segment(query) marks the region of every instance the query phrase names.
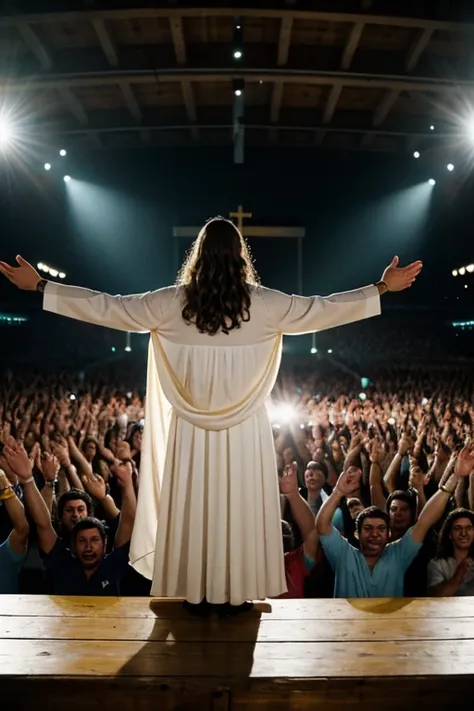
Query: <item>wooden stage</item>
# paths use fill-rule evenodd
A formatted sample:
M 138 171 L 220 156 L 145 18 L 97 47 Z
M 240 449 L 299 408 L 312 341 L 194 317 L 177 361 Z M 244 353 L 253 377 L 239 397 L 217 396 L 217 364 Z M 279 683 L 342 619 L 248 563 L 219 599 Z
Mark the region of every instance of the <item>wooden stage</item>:
M 474 598 L 371 600 L 289 600 L 260 603 L 257 611 L 233 620 L 199 620 L 188 616 L 177 601 L 163 601 L 144 598 L 88 598 L 0 595 L 0 711 L 84 711 L 248 711 L 362 708 L 366 711 L 391 711 L 397 709 L 474 709 Z

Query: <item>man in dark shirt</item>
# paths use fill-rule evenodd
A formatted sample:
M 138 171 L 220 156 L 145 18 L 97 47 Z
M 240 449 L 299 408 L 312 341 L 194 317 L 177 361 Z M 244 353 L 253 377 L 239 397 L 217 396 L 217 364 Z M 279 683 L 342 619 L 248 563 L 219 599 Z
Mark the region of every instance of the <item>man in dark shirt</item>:
M 32 476 L 32 465 L 23 446 L 12 438 L 8 438 L 4 451 L 6 458 L 23 486 L 25 504 L 37 528 L 40 548 L 45 558 L 46 567 L 51 571 L 54 593 L 67 595 L 119 595 L 119 584 L 128 567 L 128 550 L 134 523 L 136 507 L 136 499 L 132 476 L 133 471 L 130 463 L 115 461 L 112 470 L 123 490 L 121 514 L 115 538 L 115 548 L 110 555 L 106 555 L 106 529 L 99 520 L 91 517 L 84 518 L 76 523 L 71 534 L 72 549 L 70 550 L 63 539 L 59 539 L 52 525 L 49 512 Z

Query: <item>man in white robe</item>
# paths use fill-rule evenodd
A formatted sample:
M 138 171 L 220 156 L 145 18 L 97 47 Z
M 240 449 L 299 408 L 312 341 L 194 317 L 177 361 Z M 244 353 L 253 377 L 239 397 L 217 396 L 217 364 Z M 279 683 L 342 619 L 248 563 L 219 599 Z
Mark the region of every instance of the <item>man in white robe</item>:
M 152 580 L 151 595 L 181 597 L 196 605 L 204 599 L 213 604 L 241 605 L 245 600 L 279 596 L 286 591 L 277 472 L 272 432 L 265 402 L 277 378 L 281 358 L 282 336 L 312 333 L 380 314 L 380 293 L 403 290 L 412 284 L 422 267 L 419 261 L 401 269 L 395 257 L 378 284 L 326 297 L 292 296 L 259 286 L 251 286 L 250 318 L 229 332 L 203 333 L 183 319 L 183 290 L 180 285 L 138 295 L 116 296 L 43 280 L 29 263 L 17 256 L 18 268 L 0 261 L 0 272 L 21 289 L 44 291 L 43 309 L 60 315 L 123 331 L 150 332 L 144 438 L 142 449 L 138 506 L 131 547 L 131 563 L 139 573 Z

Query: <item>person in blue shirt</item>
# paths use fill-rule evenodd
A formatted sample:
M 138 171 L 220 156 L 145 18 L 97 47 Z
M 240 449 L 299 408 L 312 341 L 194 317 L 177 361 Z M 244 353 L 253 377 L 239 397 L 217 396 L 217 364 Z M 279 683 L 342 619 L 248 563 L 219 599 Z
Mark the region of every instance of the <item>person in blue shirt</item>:
M 474 467 L 474 445 L 470 444 L 464 447 L 457 459 L 454 472 L 447 481 L 427 503 L 415 524 L 397 541 L 389 544 L 389 515 L 377 507 L 370 507 L 359 514 L 356 521 L 356 534 L 359 540 L 360 549 L 354 548 L 334 527 L 332 521 L 334 513 L 343 496 L 349 497 L 360 485 L 361 469 L 351 466 L 341 474 L 331 495 L 320 509 L 316 524 L 323 550 L 335 574 L 334 597 L 354 598 L 369 597 L 403 597 L 404 574 L 417 554 L 429 529 L 440 519 L 461 477 L 469 476 Z
M 13 528 L 6 540 L 0 544 L 0 594 L 13 594 L 18 593 L 19 585 L 19 574 L 22 563 L 26 556 L 29 532 L 29 528 L 23 505 L 20 501 L 5 473 L 0 468 L 0 500 L 4 506 Z

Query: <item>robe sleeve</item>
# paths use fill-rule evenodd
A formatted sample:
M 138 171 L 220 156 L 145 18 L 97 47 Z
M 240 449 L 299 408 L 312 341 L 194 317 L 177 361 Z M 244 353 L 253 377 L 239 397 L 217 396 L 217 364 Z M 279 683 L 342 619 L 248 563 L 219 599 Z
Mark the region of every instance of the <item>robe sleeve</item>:
M 43 309 L 49 312 L 97 325 L 125 331 L 143 333 L 159 327 L 165 312 L 173 297 L 176 290 L 171 287 L 141 294 L 124 296 L 118 295 L 114 296 L 84 288 L 48 282 L 44 290 Z
M 271 323 L 275 330 L 287 335 L 299 335 L 323 330 L 343 325 L 375 316 L 380 315 L 381 311 L 380 296 L 377 287 L 373 285 L 350 291 L 333 294 L 327 297 L 290 295 L 277 291 L 264 288 L 259 289 L 267 310 Z

